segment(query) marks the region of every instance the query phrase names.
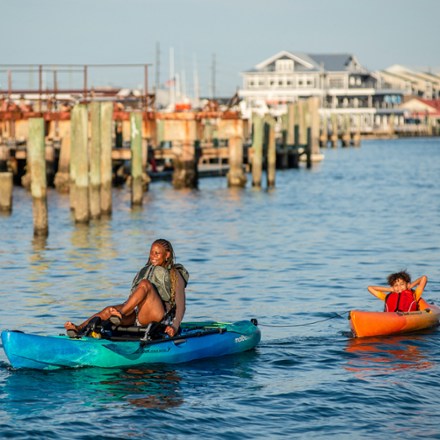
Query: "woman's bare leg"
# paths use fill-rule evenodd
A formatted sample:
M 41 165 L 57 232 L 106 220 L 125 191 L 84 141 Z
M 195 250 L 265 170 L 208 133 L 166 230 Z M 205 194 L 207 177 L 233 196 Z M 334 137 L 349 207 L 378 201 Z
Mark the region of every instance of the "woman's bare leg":
M 146 325 L 152 322 L 156 322 L 161 321 L 165 313 L 165 309 L 162 301 L 154 286 L 148 281 L 144 280 L 141 281 L 136 289 L 122 306 L 119 310 L 123 316 L 132 313 L 137 306 L 138 310 L 138 320 L 141 325 Z
M 93 315 L 81 324 L 80 325 L 76 325 L 69 321 L 64 324 L 65 330 L 74 330 L 78 332 L 82 331 L 89 323 L 92 319 L 96 317 L 100 317 L 102 321 L 108 320 L 111 316 L 115 315 L 121 317 L 120 308 L 124 305 L 117 305 L 115 306 L 109 306 L 105 308 L 101 311 Z M 128 316 L 124 317 L 126 322 L 124 325 L 128 325 L 133 324 L 136 316 Z
M 147 280 L 141 281 L 136 289 L 130 296 L 124 304 L 113 306 L 108 306 L 101 311 L 93 315 L 81 324 L 76 325 L 69 321 L 64 324 L 65 330 L 74 330 L 79 333 L 86 327 L 93 318 L 100 317 L 102 321 L 108 320 L 111 316 L 115 315 L 121 318 L 121 325 L 130 325 L 134 324 L 136 319 L 135 308 L 138 307 L 138 320 L 143 326 L 153 322 L 161 321 L 165 313 L 165 309 L 161 299 L 154 286 Z

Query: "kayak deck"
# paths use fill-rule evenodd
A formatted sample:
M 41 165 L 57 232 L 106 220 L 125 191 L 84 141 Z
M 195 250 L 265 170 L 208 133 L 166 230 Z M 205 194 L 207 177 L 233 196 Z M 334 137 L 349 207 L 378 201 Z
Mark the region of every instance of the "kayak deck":
M 162 363 L 176 364 L 204 358 L 220 356 L 246 351 L 255 347 L 261 339 L 260 329 L 252 321 L 239 321 L 234 323 L 219 323 L 215 322 L 189 323 L 182 324 L 181 334 L 175 337 L 156 340 L 126 339 L 121 341 L 119 336 L 115 339 L 95 338 L 87 336 L 76 338 L 70 338 L 64 335 L 54 336 L 44 336 L 8 330 L 2 332 L 3 348 L 13 368 L 53 369 L 64 368 L 93 367 L 111 368 L 118 367 L 126 367 L 145 364 Z

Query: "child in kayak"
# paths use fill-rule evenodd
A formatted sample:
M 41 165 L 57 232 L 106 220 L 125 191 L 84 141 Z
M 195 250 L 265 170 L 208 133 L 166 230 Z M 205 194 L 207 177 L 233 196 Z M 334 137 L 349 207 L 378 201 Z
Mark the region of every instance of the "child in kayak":
M 177 333 L 185 312 L 185 289 L 189 275 L 183 266 L 175 263 L 174 251 L 170 242 L 163 239 L 157 239 L 151 246 L 148 262 L 136 275 L 133 281 L 130 295 L 126 301 L 122 304 L 107 307 L 92 316 L 80 325 L 76 325 L 69 321 L 64 324 L 69 336 L 76 336 L 84 332 L 92 319 L 98 317 L 103 321 L 109 321 L 117 325 L 127 326 L 134 325 L 145 326 L 153 322 L 161 322 L 166 315 L 171 315 L 172 321 L 164 330 L 171 337 Z
M 418 302 L 421 297 L 428 280 L 425 274 L 413 282 L 411 282 L 411 276 L 405 271 L 395 273 L 391 274 L 387 277 L 387 279 L 389 286 L 385 287 L 379 286 L 368 286 L 368 291 L 372 294 L 385 302 L 385 307 L 384 311 L 393 312 L 399 311 L 404 312 L 414 311 L 418 310 Z M 415 291 L 412 289 L 416 287 Z

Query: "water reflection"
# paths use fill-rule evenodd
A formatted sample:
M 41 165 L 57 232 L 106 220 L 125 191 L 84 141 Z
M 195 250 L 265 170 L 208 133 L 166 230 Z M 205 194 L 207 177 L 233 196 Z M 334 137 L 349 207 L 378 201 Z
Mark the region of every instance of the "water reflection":
M 402 335 L 404 336 L 384 337 L 356 338 L 349 338 L 347 344 L 345 351 L 352 354 L 347 362 L 346 370 L 354 372 L 359 378 L 366 374 L 373 372 L 384 374 L 393 374 L 396 370 L 407 369 L 421 370 L 431 368 L 433 365 L 429 358 L 428 354 L 423 351 L 423 336 L 414 336 Z
M 45 236 L 34 236 L 32 240 L 32 246 L 35 256 L 36 254 L 37 260 L 39 257 L 39 253 L 42 251 L 46 250 L 47 244 L 47 237 Z
M 3 381 L 2 391 L 0 399 L 4 411 L 10 414 L 25 414 L 43 412 L 47 410 L 43 402 L 63 402 L 63 411 L 67 414 L 76 412 L 81 405 L 101 407 L 103 405 L 114 405 L 119 408 L 123 402 L 138 407 L 163 410 L 180 406 L 184 401 L 180 386 L 181 378 L 175 370 L 163 369 L 139 368 L 123 370 L 115 369 L 110 370 L 93 368 L 89 369 L 69 370 L 47 372 L 24 370 L 9 370 L 6 377 Z
M 111 379 L 101 383 L 103 386 L 108 387 L 108 392 L 114 397 L 125 401 L 139 407 L 161 409 L 173 408 L 181 405 L 184 401 L 180 387 L 181 378 L 175 370 L 163 370 L 141 369 L 140 368 L 125 370 L 122 374 L 116 375 Z

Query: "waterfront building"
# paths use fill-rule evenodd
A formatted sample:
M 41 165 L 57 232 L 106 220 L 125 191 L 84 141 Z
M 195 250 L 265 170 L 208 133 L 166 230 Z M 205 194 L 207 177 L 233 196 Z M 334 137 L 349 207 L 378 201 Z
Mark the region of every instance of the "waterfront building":
M 418 72 L 401 65 L 393 65 L 376 73 L 376 77 L 378 78 L 378 87 L 383 88 L 393 88 L 403 90 L 408 99 L 415 97 L 431 100 L 440 99 L 440 76 L 430 72 Z
M 412 82 L 400 75 L 393 81 L 387 80 L 389 73 L 371 72 L 352 54 L 308 54 L 284 50 L 264 60 L 248 71 L 242 72 L 243 86 L 238 92 L 242 100 L 242 110 L 247 117 L 254 111 L 279 115 L 285 113 L 287 104 L 314 96 L 319 97 L 321 118 L 328 120 L 335 115 L 341 124 L 344 119 L 349 118 L 352 126 L 358 126 L 363 133 L 393 129 L 405 124 L 404 111 L 401 107 L 405 95 L 415 90 Z M 439 89 L 437 85 L 431 87 L 437 94 Z M 423 80 L 425 74 L 420 74 L 419 82 Z M 438 80 L 433 76 L 433 85 Z

